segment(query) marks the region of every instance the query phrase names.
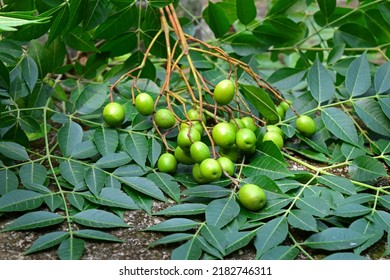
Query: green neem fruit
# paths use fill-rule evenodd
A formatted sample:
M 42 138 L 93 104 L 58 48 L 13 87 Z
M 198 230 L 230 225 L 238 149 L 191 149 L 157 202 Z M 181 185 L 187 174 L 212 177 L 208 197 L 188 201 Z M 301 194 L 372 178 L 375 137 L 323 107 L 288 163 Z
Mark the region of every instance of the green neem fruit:
M 201 137 L 201 136 L 198 130 L 193 127 L 191 128 L 185 128 L 179 131 L 177 138 L 177 143 L 182 149 L 187 150 L 189 149 L 194 142 L 200 141 Z
M 210 158 L 211 155 L 209 147 L 204 143 L 200 141 L 197 141 L 192 144 L 190 148 L 190 154 L 196 163 L 200 163 L 204 160 L 208 158 Z
M 233 147 L 225 148 L 220 148 L 219 150 L 219 154 L 221 157 L 225 157 L 229 158 L 232 162 L 237 162 L 237 161 L 239 157 L 240 152 L 237 146 L 235 145 L 231 146 Z
M 243 206 L 249 210 L 253 211 L 257 211 L 264 207 L 266 203 L 266 195 L 264 191 L 258 186 L 254 184 L 246 184 L 242 186 L 241 186 L 237 194 L 238 198 L 238 199 Z
M 302 134 L 307 137 L 310 137 L 315 134 L 316 130 L 316 124 L 314 120 L 310 117 L 306 115 L 302 115 L 296 119 L 296 127 L 298 131 Z
M 194 121 L 200 121 L 200 116 L 199 111 L 198 111 L 195 109 L 191 109 L 187 111 L 187 115 L 189 120 Z M 201 121 L 205 123 L 206 122 L 206 118 L 204 114 L 202 112 L 202 119 Z
M 267 132 L 270 132 L 271 131 L 279 133 L 282 137 L 283 136 L 283 132 L 282 131 L 278 126 L 274 125 L 267 125 L 266 128 Z
M 218 105 L 226 105 L 230 103 L 234 97 L 235 93 L 235 86 L 233 82 L 229 80 L 225 79 L 225 80 L 220 81 L 216 86 L 214 90 L 214 98 Z
M 192 126 L 197 130 L 198 130 L 201 135 L 203 134 L 203 128 L 202 124 L 198 121 L 192 121 Z M 181 130 L 185 128 L 189 128 L 191 125 L 191 123 L 187 122 L 182 122 L 180 126 L 180 130 Z
M 125 118 L 125 111 L 122 105 L 118 103 L 114 102 L 111 102 L 106 105 L 103 110 L 103 118 L 106 123 L 111 127 L 120 126 L 123 122 Z
M 178 162 L 186 165 L 190 165 L 195 163 L 194 159 L 191 156 L 189 151 L 186 151 L 181 148 L 179 147 L 180 146 L 176 147 L 174 154 Z
M 166 109 L 158 109 L 154 116 L 154 119 L 158 127 L 165 129 L 167 129 L 173 127 L 175 124 L 175 119 L 174 115 L 170 110 Z
M 217 160 L 211 158 L 207 158 L 209 159 L 206 159 L 200 163 L 200 172 L 201 176 L 207 180 L 213 181 L 218 179 L 220 178 L 222 174 L 222 170 L 221 166 Z
M 161 172 L 168 173 L 175 173 L 177 168 L 177 161 L 174 155 L 169 153 L 165 153 L 160 156 L 158 160 L 158 168 Z
M 276 109 L 278 116 L 279 114 L 280 119 L 283 120 L 285 116 L 285 111 L 282 106 L 278 105 L 277 107 L 276 105 Z
M 279 105 L 283 108 L 286 113 L 287 111 L 290 107 L 291 101 L 287 100 L 286 101 L 282 101 Z
M 244 128 L 246 127 L 244 122 L 240 119 L 236 118 L 237 119 L 232 120 L 234 119 L 231 119 L 230 122 L 234 127 L 235 132 L 237 132 L 239 129 Z
M 234 164 L 229 158 L 225 157 L 221 157 L 217 159 L 217 160 L 221 166 L 222 170 L 226 172 L 228 175 L 233 176 L 235 170 L 235 166 Z
M 232 146 L 235 142 L 236 135 L 233 127 L 230 123 L 224 122 L 220 123 L 219 123 L 213 127 L 212 132 L 212 137 L 216 145 L 217 145 L 223 148 L 227 148 Z
M 284 141 L 282 136 L 277 132 L 273 131 L 269 131 L 265 133 L 263 137 L 263 142 L 267 141 L 271 141 L 280 149 L 282 149 L 284 145 Z
M 245 126 L 245 128 L 247 128 L 253 131 L 256 131 L 257 127 L 253 118 L 249 117 L 245 117 L 241 118 L 241 119 Z
M 200 165 L 197 163 L 196 163 L 193 165 L 192 172 L 193 177 L 197 183 L 201 184 L 205 184 L 211 181 L 209 180 L 208 180 L 203 177 L 202 176 L 200 172 Z
M 141 93 L 139 94 L 138 94 L 135 100 L 135 104 L 136 108 L 140 114 L 145 115 L 143 116 L 148 116 L 152 114 L 154 110 L 154 101 L 152 97 L 149 94 L 145 93 Z
M 247 128 L 243 128 L 243 129 L 238 130 L 236 134 L 236 145 L 240 150 L 245 151 L 249 151 L 253 150 L 253 146 L 254 148 L 256 144 L 256 136 L 253 131 Z

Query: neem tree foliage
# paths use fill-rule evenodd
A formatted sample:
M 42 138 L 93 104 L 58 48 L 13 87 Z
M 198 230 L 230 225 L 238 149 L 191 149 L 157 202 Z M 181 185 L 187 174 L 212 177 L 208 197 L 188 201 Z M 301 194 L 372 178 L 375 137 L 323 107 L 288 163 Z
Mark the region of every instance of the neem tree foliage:
M 390 177 L 390 68 L 388 47 L 390 43 L 390 2 L 382 0 L 358 1 L 340 7 L 334 0 L 268 0 L 266 16 L 257 15 L 254 0 L 226 0 L 216 3 L 209 0 L 200 16 L 192 15 L 180 1 L 88 0 L 39 0 L 17 1 L 4 0 L 0 12 L 0 215 L 5 218 L 11 213 L 17 217 L 3 228 L 2 232 L 50 227 L 24 253 L 33 253 L 57 246 L 60 259 L 81 259 L 87 240 L 122 241 L 104 229 L 131 226 L 122 220 L 128 211 L 144 211 L 150 215 L 163 215 L 167 220 L 146 229 L 167 233 L 150 246 L 176 243 L 171 259 L 221 259 L 243 247 L 254 246 L 257 259 L 293 259 L 300 255 L 310 259 L 320 255 L 328 259 L 362 259 L 373 244 L 380 244 L 376 258 L 390 254 Z M 201 165 L 203 147 L 191 148 L 197 133 L 209 149 L 211 160 L 225 156 L 236 162 L 233 169 L 226 167 L 219 178 L 204 180 Z M 256 138 L 253 148 L 249 144 L 220 146 L 215 142 L 228 139 L 213 139 L 212 130 L 219 123 L 229 123 L 237 137 L 239 129 L 251 130 Z M 244 184 L 258 185 L 266 196 L 266 203 L 260 210 L 250 211 L 239 200 L 238 191 Z M 112 102 L 118 103 L 125 113 L 112 121 L 110 126 L 103 120 L 103 107 Z M 152 207 L 152 201 L 175 203 L 156 214 Z M 233 83 L 220 91 L 214 87 L 223 79 Z M 214 37 L 196 38 L 200 32 Z M 48 226 L 60 224 L 63 231 Z M 157 164 L 162 154 L 164 162 Z

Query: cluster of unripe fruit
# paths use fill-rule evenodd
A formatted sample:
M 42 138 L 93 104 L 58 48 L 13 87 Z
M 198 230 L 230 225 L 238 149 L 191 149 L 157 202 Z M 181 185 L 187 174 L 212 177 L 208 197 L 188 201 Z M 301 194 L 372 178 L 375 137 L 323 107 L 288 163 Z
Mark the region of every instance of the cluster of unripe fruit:
M 218 149 L 218 153 L 212 153 L 209 146 L 202 141 L 206 124 L 206 117 L 194 108 L 186 111 L 186 119 L 180 123 L 179 130 L 176 140 L 177 144 L 174 153 L 164 153 L 158 158 L 157 166 L 160 171 L 172 174 L 176 172 L 178 164 L 193 165 L 192 172 L 194 180 L 200 184 L 206 184 L 219 179 L 223 176 L 233 177 L 235 170 L 235 164 L 241 155 L 249 155 L 255 152 L 259 129 L 255 123 L 253 117 L 232 118 L 229 122 L 225 121 L 215 124 L 211 130 L 211 140 Z M 159 109 L 155 112 L 155 103 L 152 97 L 146 93 L 139 93 L 135 99 L 135 106 L 139 113 L 145 116 L 152 116 L 156 126 L 160 129 L 170 129 L 176 125 L 175 115 L 168 109 Z M 252 184 L 244 184 L 238 191 L 237 196 L 242 205 L 250 210 L 255 211 L 263 207 L 266 201 L 265 192 L 259 187 Z M 229 80 L 223 80 L 216 85 L 213 95 L 215 101 L 220 107 L 229 104 L 234 98 L 236 89 L 234 84 Z M 125 112 L 123 106 L 115 102 L 111 102 L 103 109 L 103 117 L 106 123 L 111 126 L 119 126 L 124 122 Z M 262 141 L 272 141 L 280 150 L 284 144 L 282 129 L 275 125 L 267 125 Z M 316 132 L 315 122 L 310 117 L 303 115 L 296 119 L 296 129 L 309 138 Z M 283 120 L 286 111 L 291 106 L 284 100 L 276 107 L 279 115 Z

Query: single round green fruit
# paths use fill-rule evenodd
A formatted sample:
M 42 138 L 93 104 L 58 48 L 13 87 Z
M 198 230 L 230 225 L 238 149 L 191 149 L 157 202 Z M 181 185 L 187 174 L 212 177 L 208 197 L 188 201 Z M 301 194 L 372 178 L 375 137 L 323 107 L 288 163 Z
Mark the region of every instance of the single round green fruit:
M 232 162 L 237 162 L 238 158 L 239 158 L 240 152 L 237 146 L 235 145 L 231 146 L 233 147 L 225 148 L 220 148 L 219 150 L 219 154 L 221 157 L 225 157 L 229 158 Z
M 194 142 L 199 141 L 200 141 L 201 137 L 201 136 L 198 130 L 193 127 L 191 128 L 185 128 L 179 131 L 177 138 L 177 144 L 184 150 L 188 150 Z
M 143 116 L 148 116 L 152 114 L 154 110 L 154 101 L 152 97 L 149 94 L 145 93 L 141 93 L 139 94 L 138 94 L 135 100 L 135 104 L 136 108 L 140 114 L 145 115 Z
M 253 211 L 257 211 L 264 207 L 266 203 L 266 195 L 264 191 L 258 186 L 254 184 L 246 184 L 242 186 L 241 186 L 238 192 L 237 193 L 238 199 L 243 206 L 249 210 Z
M 202 176 L 200 172 L 200 165 L 197 163 L 196 162 L 193 166 L 192 170 L 192 174 L 195 181 L 200 184 L 205 184 L 209 182 L 211 181 L 209 180 L 208 180 L 203 177 Z
M 235 131 L 236 133 L 239 129 L 244 128 L 246 127 L 244 123 L 241 119 L 236 118 L 233 120 L 232 118 L 229 123 L 233 125 Z
M 228 175 L 233 176 L 235 170 L 235 166 L 233 162 L 227 157 L 221 157 L 217 159 L 217 160 L 221 166 L 222 170 L 226 172 Z
M 221 122 L 214 126 L 212 130 L 212 137 L 216 145 L 225 148 L 231 147 L 235 142 L 236 135 L 233 126 L 229 123 L 225 122 Z
M 189 120 L 194 121 L 200 121 L 200 116 L 199 111 L 198 111 L 195 109 L 191 109 L 187 111 L 187 116 Z M 201 121 L 205 123 L 206 122 L 206 118 L 204 114 L 205 113 L 202 113 L 202 117 Z
M 175 173 L 177 168 L 177 161 L 174 155 L 169 153 L 164 153 L 159 157 L 157 165 L 158 165 L 158 169 L 162 172 L 167 173 Z
M 200 172 L 201 176 L 207 180 L 213 181 L 216 180 L 220 178 L 222 174 L 222 168 L 218 161 L 214 159 L 210 158 L 206 159 L 200 163 Z
M 310 137 L 314 135 L 316 131 L 316 124 L 312 118 L 306 115 L 302 115 L 296 119 L 296 127 L 298 131 L 302 134 L 307 137 Z
M 154 116 L 154 119 L 158 127 L 165 129 L 167 129 L 173 127 L 175 124 L 175 119 L 174 115 L 170 110 L 166 109 L 158 109 Z
M 120 126 L 123 122 L 125 118 L 125 111 L 122 105 L 118 103 L 114 102 L 110 102 L 104 107 L 103 112 L 103 118 L 106 123 L 111 127 Z
M 281 105 L 277 105 L 279 106 L 276 106 L 276 110 L 278 115 L 279 115 L 280 119 L 283 120 L 285 116 L 285 111 Z
M 253 131 L 256 131 L 257 127 L 253 118 L 251 117 L 245 117 L 241 118 L 241 119 L 245 126 L 245 128 L 247 128 Z
M 256 136 L 253 131 L 248 128 L 244 128 L 239 130 L 238 130 L 236 134 L 236 146 L 242 151 L 249 151 L 253 150 L 253 146 L 254 148 L 256 144 Z
M 191 156 L 189 151 L 186 151 L 181 148 L 178 145 L 175 150 L 174 155 L 178 162 L 186 165 L 190 165 L 195 163 L 194 159 Z
M 199 131 L 200 135 L 203 135 L 203 128 L 202 124 L 198 121 L 192 121 L 192 125 L 189 121 L 188 123 L 186 122 L 182 122 L 180 126 L 180 130 L 184 129 L 185 128 L 189 128 L 191 126 L 195 128 L 195 129 Z
M 235 86 L 233 82 L 229 80 L 225 79 L 225 80 L 220 81 L 216 86 L 214 90 L 214 98 L 218 105 L 226 105 L 230 103 L 234 97 L 235 93 Z
M 277 132 L 273 131 L 269 131 L 265 133 L 263 137 L 263 142 L 267 141 L 271 141 L 280 149 L 282 149 L 284 145 L 284 141 L 282 136 Z
M 282 137 L 283 136 L 283 132 L 282 131 L 278 126 L 274 125 L 267 125 L 266 128 L 267 132 L 270 132 L 271 131 L 279 133 Z
M 283 108 L 286 113 L 290 107 L 289 103 L 290 105 L 292 102 L 288 100 L 284 101 L 282 101 L 279 105 Z
M 210 158 L 211 155 L 209 147 L 204 143 L 200 141 L 197 141 L 192 144 L 190 148 L 190 154 L 196 163 L 200 163 L 204 160 L 208 158 Z

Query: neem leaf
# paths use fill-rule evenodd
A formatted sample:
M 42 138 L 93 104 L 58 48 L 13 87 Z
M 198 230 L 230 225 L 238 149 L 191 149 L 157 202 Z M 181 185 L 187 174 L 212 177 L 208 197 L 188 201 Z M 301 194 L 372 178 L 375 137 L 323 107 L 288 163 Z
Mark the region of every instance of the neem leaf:
M 7 193 L 17 189 L 18 185 L 19 185 L 19 181 L 16 175 L 9 169 L 5 169 L 0 171 L 0 196 L 2 196 Z
M 106 169 L 107 168 L 112 168 L 121 167 L 131 161 L 131 157 L 125 152 L 121 151 L 117 153 L 109 153 L 104 156 L 101 158 L 96 162 L 96 166 Z
M 314 234 L 307 239 L 304 243 L 305 245 L 315 249 L 321 249 L 331 251 L 337 251 L 349 249 L 354 248 L 366 241 L 367 237 L 363 234 L 347 228 L 328 228 L 319 233 Z
M 330 100 L 334 96 L 335 92 L 335 88 L 332 76 L 330 74 L 326 68 L 322 64 L 318 57 L 317 57 L 314 63 L 311 67 L 308 73 L 308 85 L 311 93 L 314 99 L 315 99 L 320 103 Z
M 324 176 L 320 176 L 317 178 L 318 182 L 319 182 L 327 186 L 336 191 L 346 194 L 350 195 L 352 194 L 356 194 L 356 189 L 352 182 L 348 179 L 343 177 L 330 175 L 322 175 Z
M 225 251 L 226 255 L 227 255 L 247 245 L 253 238 L 256 234 L 256 231 L 245 231 L 241 232 L 234 232 L 230 234 L 226 234 L 227 244 L 228 244 L 225 249 Z
M 333 107 L 331 108 L 327 108 L 323 109 L 321 116 L 326 128 L 334 135 L 338 138 L 354 145 L 359 146 L 358 141 L 358 135 L 356 129 L 352 120 L 348 115 L 339 109 Z
M 260 113 L 269 120 L 278 120 L 279 116 L 276 111 L 275 105 L 271 98 L 270 98 L 269 94 L 259 87 L 258 86 L 239 84 L 240 87 L 243 95 L 248 101 L 249 102 L 254 105 L 259 112 Z
M 17 189 L 7 193 L 0 197 L 0 212 L 6 212 L 23 211 L 30 210 L 34 209 L 38 207 L 43 203 L 45 195 L 33 191 L 27 190 Z
M 236 0 L 237 16 L 241 23 L 242 23 L 246 25 L 253 21 L 256 17 L 257 11 L 254 1 L 255 0 Z
M 85 175 L 85 181 L 87 185 L 89 190 L 97 197 L 101 190 L 104 186 L 106 179 L 106 175 L 102 170 L 92 167 L 87 170 L 87 171 Z
M 84 167 L 81 163 L 73 161 L 64 161 L 60 163 L 59 168 L 62 175 L 69 183 L 76 187 L 77 186 L 83 182 L 85 177 L 85 171 Z
M 44 250 L 50 248 L 59 244 L 65 239 L 69 236 L 69 232 L 59 231 L 55 231 L 57 232 L 51 232 L 43 235 L 37 238 L 31 246 L 27 250 L 22 253 L 24 254 L 29 254 Z
M 202 236 L 214 247 L 220 252 L 221 252 L 223 256 L 225 253 L 225 248 L 228 244 L 223 231 L 216 227 L 211 225 L 206 224 L 202 227 L 201 232 Z
M 101 128 L 96 129 L 94 135 L 94 140 L 97 148 L 101 155 L 104 156 L 108 154 L 113 153 L 115 152 L 119 142 L 119 138 L 118 133 L 115 129 L 103 127 L 99 127 Z
M 57 224 L 63 222 L 65 218 L 64 216 L 55 213 L 44 211 L 38 211 L 34 212 L 30 212 L 23 215 L 16 219 L 10 224 L 5 227 L 2 231 L 21 230 L 26 230 L 45 227 Z
M 302 210 L 297 209 L 293 210 L 292 210 L 288 216 L 288 223 L 293 227 L 301 229 L 307 231 L 311 231 L 318 232 L 317 223 L 314 217 L 308 212 Z
M 274 180 L 283 178 L 291 176 L 291 172 L 287 169 L 286 165 L 273 157 L 267 154 L 263 154 L 257 157 L 249 163 L 243 167 L 243 174 L 248 177 L 259 175 L 265 175 Z
M 231 192 L 231 191 L 225 188 L 219 186 L 213 185 L 201 185 L 185 190 L 182 195 L 199 197 L 214 198 L 218 198 L 227 196 L 232 193 Z
M 385 136 L 390 137 L 390 121 L 384 113 L 381 107 L 377 101 L 370 99 L 362 99 L 354 102 L 354 108 L 356 112 L 365 125 L 371 130 L 381 135 Z
M 343 253 L 336 253 L 329 255 L 322 259 L 323 260 L 368 260 L 368 258 L 358 255 L 354 253 L 350 253 L 347 252 Z
M 349 167 L 349 172 L 352 178 L 353 179 L 359 181 L 367 181 L 374 180 L 380 177 L 387 176 L 386 170 L 383 164 L 374 158 L 367 156 L 360 156 L 353 160 L 352 164 Z
M 282 216 L 274 219 L 266 223 L 257 230 L 256 236 L 254 242 L 256 249 L 256 257 L 259 258 L 265 253 L 274 247 L 278 245 L 286 239 L 288 232 L 288 226 L 286 217 Z
M 295 259 L 298 255 L 299 254 L 299 250 L 297 247 L 293 246 L 277 246 L 266 252 L 263 256 L 261 256 L 260 260 L 291 260 Z
M 345 84 L 347 89 L 351 96 L 355 97 L 364 94 L 368 90 L 371 85 L 371 79 L 369 65 L 368 61 L 365 54 L 356 58 L 350 65 L 347 72 L 346 77 Z
M 207 22 L 210 28 L 213 32 L 216 38 L 217 37 L 221 37 L 228 31 L 230 27 L 230 23 L 228 18 L 227 17 L 225 12 L 218 4 L 211 2 L 209 2 L 209 4 L 207 8 Z
M 174 200 L 177 202 L 181 201 L 180 200 L 180 189 L 179 185 L 174 179 L 172 176 L 166 173 L 156 172 L 147 175 L 147 178 L 154 182 L 157 186 Z
M 144 194 L 162 201 L 166 201 L 166 198 L 165 198 L 163 193 L 162 192 L 154 182 L 149 179 L 142 177 L 119 177 L 121 178 L 117 178 L 117 179 L 125 184 L 129 187 Z
M 196 215 L 201 214 L 205 212 L 206 206 L 205 204 L 197 203 L 184 203 L 182 204 L 177 204 L 162 210 L 154 214 L 155 215 L 175 216 L 176 215 L 180 216 L 189 215 Z
M 175 233 L 163 237 L 155 241 L 154 241 L 147 246 L 151 247 L 159 245 L 180 242 L 186 240 L 187 240 L 193 237 L 193 234 L 187 233 Z
M 385 92 L 389 90 L 390 88 L 390 62 L 385 62 L 387 63 L 382 64 L 377 70 L 375 74 L 374 81 L 375 89 L 377 94 L 380 94 Z
M 177 248 L 173 250 L 171 257 L 172 260 L 196 260 L 200 258 L 202 251 L 196 243 L 194 238 L 193 238 Z
M 114 188 L 104 187 L 98 195 L 97 197 L 91 196 L 92 197 L 87 196 L 85 197 L 89 200 L 95 203 L 108 206 L 121 208 L 128 209 L 139 209 L 139 208 L 136 204 L 132 198 L 125 194 L 122 190 Z
M 84 251 L 85 245 L 85 241 L 81 239 L 71 237 L 67 239 L 61 242 L 61 243 L 58 250 L 58 255 L 61 260 L 76 260 L 80 259 Z
M 134 160 L 139 165 L 144 168 L 148 154 L 148 141 L 146 137 L 140 134 L 135 133 L 133 132 L 128 135 L 125 142 L 125 146 L 128 153 Z
M 17 143 L 12 142 L 0 141 L 0 154 L 2 154 L 6 157 L 14 160 L 23 161 L 29 160 L 29 157 L 25 148 L 19 144 Z
M 189 219 L 183 218 L 174 218 L 167 220 L 158 224 L 150 226 L 144 230 L 151 231 L 171 232 L 178 231 L 186 231 L 194 228 L 201 224 L 200 223 Z
M 107 241 L 116 242 L 124 242 L 124 241 L 108 233 L 102 231 L 89 229 L 82 229 L 74 231 L 74 235 L 82 238 L 86 238 L 90 239 Z
M 59 129 L 58 134 L 58 143 L 61 150 L 64 156 L 67 157 L 71 155 L 73 151 L 74 148 L 82 142 L 83 132 L 83 131 L 80 125 L 72 121 L 68 121 L 64 126 Z
M 123 220 L 114 214 L 103 210 L 95 209 L 90 209 L 78 213 L 72 216 L 72 220 L 77 223 L 83 225 L 91 227 L 100 228 L 106 228 L 125 227 L 129 227 Z
M 208 224 L 216 226 L 217 228 L 221 228 L 226 225 L 234 219 L 239 213 L 240 207 L 233 197 L 228 197 L 230 198 L 225 198 L 214 200 L 207 205 L 206 212 L 206 221 Z

